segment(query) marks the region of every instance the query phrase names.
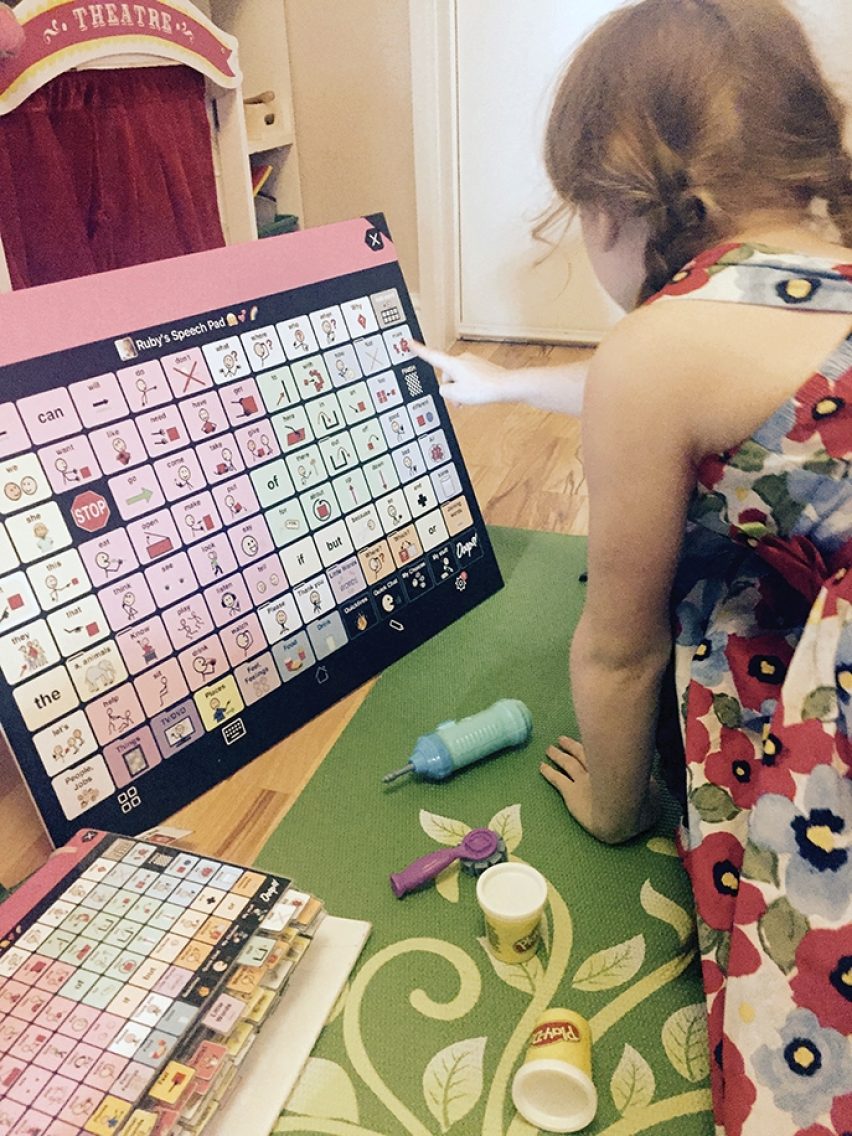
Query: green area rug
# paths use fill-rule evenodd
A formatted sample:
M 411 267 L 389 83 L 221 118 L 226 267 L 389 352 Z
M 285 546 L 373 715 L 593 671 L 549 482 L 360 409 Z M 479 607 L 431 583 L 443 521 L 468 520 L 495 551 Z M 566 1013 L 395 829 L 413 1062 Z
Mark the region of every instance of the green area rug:
M 384 674 L 268 844 L 257 861 L 263 868 L 290 874 L 300 885 L 324 898 L 330 913 L 372 921 L 374 932 L 276 1128 L 279 1132 L 349 1136 L 533 1136 L 536 1130 L 515 1114 L 510 1085 L 536 1017 L 549 1006 L 571 1007 L 591 1020 L 598 1113 L 587 1133 L 615 1136 L 644 1132 L 697 1136 L 712 1134 L 704 1010 L 688 886 L 673 847 L 674 808 L 655 832 L 620 848 L 603 847 L 578 827 L 537 769 L 545 748 L 558 734 L 575 730 L 567 673 L 567 648 L 582 605 L 585 539 L 496 528 L 490 530 L 507 587 Z M 512 855 L 537 867 L 551 883 L 544 947 L 531 962 L 512 966 L 496 963 L 486 952 L 473 879 L 450 868 L 436 885 L 397 900 L 387 876 L 440 845 L 455 845 L 469 829 L 487 825 L 501 832 Z M 531 709 L 535 731 L 528 747 L 490 758 L 439 784 L 409 779 L 384 787 L 381 776 L 404 763 L 417 737 L 446 720 L 474 714 L 501 697 L 520 698 Z

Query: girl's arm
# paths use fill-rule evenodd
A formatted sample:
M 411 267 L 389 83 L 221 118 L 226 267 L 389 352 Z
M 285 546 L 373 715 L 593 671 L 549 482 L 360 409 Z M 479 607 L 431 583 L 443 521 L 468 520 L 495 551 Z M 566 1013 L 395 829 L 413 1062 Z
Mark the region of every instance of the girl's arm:
M 523 402 L 539 409 L 579 416 L 582 412 L 585 383 L 589 360 L 558 366 L 544 366 L 511 370 L 505 369 L 467 352 L 454 356 L 415 343 L 412 348 L 418 356 L 441 372 L 441 393 L 448 402 L 466 405 L 476 405 L 494 402 Z
M 589 574 L 585 606 L 571 649 L 571 689 L 582 743 L 564 737 L 547 751 L 553 765 L 543 764 L 540 771 L 559 791 L 576 820 L 601 840 L 613 843 L 626 840 L 654 822 L 657 808 L 649 781 L 660 687 L 671 649 L 669 597 L 681 543 L 687 505 L 695 478 L 689 425 L 694 416 L 694 386 L 687 377 L 690 356 L 659 329 L 669 323 L 665 315 L 646 311 L 622 321 L 599 349 L 591 367 L 583 424 L 584 459 L 590 494 Z

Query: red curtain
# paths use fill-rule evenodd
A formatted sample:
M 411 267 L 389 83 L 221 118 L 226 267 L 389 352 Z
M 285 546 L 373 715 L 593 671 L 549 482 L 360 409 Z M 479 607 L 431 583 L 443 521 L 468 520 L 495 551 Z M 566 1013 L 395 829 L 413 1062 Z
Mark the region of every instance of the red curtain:
M 68 72 L 52 80 L 13 111 L 0 118 L 0 230 L 14 289 L 225 245 L 216 196 L 210 134 L 202 75 L 180 65 L 149 68 Z

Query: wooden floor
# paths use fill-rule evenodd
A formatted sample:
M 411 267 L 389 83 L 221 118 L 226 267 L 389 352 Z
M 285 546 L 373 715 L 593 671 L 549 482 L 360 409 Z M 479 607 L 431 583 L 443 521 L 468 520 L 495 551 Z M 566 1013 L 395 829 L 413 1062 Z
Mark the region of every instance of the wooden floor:
M 574 534 L 587 532 L 587 502 L 583 469 L 579 455 L 579 425 L 576 420 L 512 404 L 451 408 L 451 415 L 485 520 L 494 524 Z M 210 854 L 244 863 L 251 863 L 369 691 L 368 684 L 330 709 L 166 822 L 193 832 L 183 843 Z M 11 757 L 0 755 L 0 883 L 10 887 L 36 868 L 50 854 L 50 845 Z M 456 346 L 456 350 L 471 350 L 504 366 L 516 367 L 567 362 L 587 355 L 588 351 L 544 346 L 477 343 Z

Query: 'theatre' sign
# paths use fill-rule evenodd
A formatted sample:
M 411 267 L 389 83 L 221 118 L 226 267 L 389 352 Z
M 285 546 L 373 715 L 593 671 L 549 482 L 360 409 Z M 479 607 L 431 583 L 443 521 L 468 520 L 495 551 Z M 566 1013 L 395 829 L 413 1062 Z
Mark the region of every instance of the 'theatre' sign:
M 91 0 L 23 0 L 14 11 L 26 34 L 21 52 L 0 62 L 0 114 L 8 113 L 49 80 L 71 68 L 114 55 L 155 56 L 187 65 L 205 74 L 218 88 L 234 89 L 242 82 L 237 63 L 237 41 L 219 29 L 191 4 L 176 0 L 145 0 L 141 2 L 95 2 Z

